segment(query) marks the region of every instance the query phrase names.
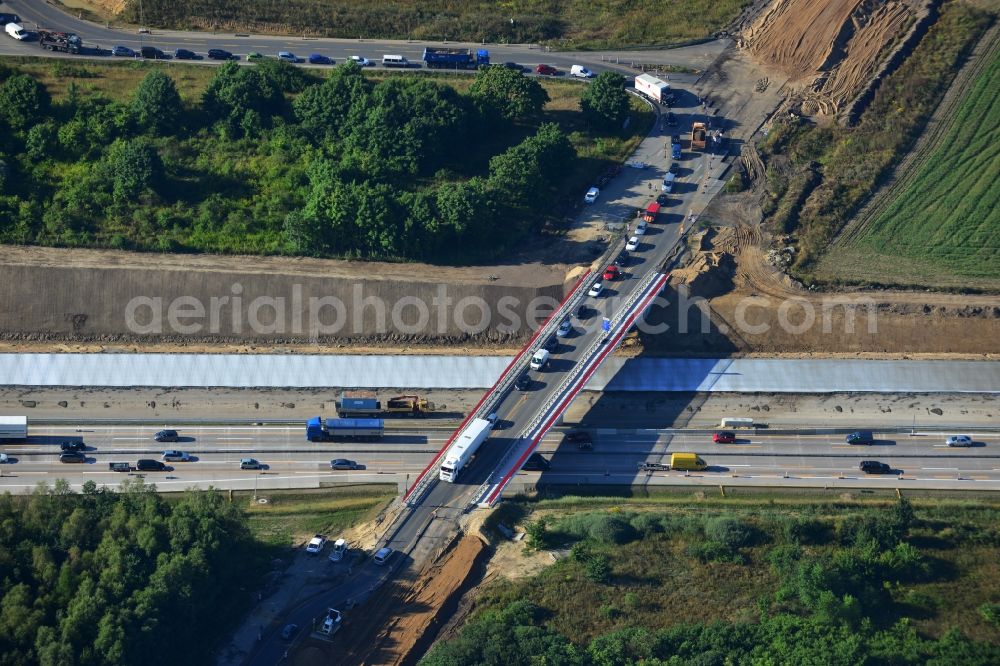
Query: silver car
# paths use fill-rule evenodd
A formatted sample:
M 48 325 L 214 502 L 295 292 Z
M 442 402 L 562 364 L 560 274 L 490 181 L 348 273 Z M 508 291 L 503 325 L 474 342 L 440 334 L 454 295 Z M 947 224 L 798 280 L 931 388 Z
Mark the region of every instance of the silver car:
M 946 445 L 950 447 L 971 447 L 973 444 L 972 437 L 965 435 L 955 435 L 953 436 L 949 436 L 946 440 Z
M 190 455 L 186 452 L 175 450 L 167 450 L 162 454 L 161 459 L 166 462 L 190 462 Z

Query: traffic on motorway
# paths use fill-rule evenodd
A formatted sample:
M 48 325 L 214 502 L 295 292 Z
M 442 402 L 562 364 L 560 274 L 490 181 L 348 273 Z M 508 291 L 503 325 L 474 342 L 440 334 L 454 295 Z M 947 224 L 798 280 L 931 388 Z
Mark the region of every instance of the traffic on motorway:
M 667 473 L 664 478 L 682 479 L 694 472 L 708 476 L 738 473 L 772 474 L 796 469 L 802 474 L 837 476 L 854 470 L 857 475 L 907 475 L 935 478 L 944 472 L 979 474 L 996 479 L 998 470 L 991 450 L 998 438 L 994 432 L 974 436 L 922 433 L 916 436 L 860 430 L 844 435 L 771 435 L 751 430 L 681 431 L 623 431 L 576 427 L 558 429 L 544 439 L 538 451 L 528 458 L 522 471 L 542 474 L 549 480 L 588 474 L 599 480 L 601 471 L 642 479 L 653 473 Z M 35 426 L 27 439 L 3 422 L 4 449 L 0 461 L 11 468 L 47 476 L 102 480 L 119 473 L 163 473 L 179 481 L 216 478 L 228 470 L 237 472 L 233 482 L 247 479 L 237 474 L 245 470 L 257 475 L 314 475 L 344 473 L 368 481 L 368 474 L 395 474 L 416 472 L 447 440 L 446 431 L 402 424 L 380 439 L 336 441 L 325 445 L 306 441 L 302 426 L 276 427 L 219 426 L 150 430 L 126 426 L 79 427 Z M 16 484 L 16 475 L 0 481 Z M 71 472 L 65 463 L 80 463 Z M 3 416 L 5 422 L 21 419 Z
M 269 57 L 293 64 L 306 64 L 316 66 L 331 66 L 337 64 L 337 59 L 329 52 L 312 51 L 305 55 L 298 55 L 290 50 L 279 48 L 273 52 L 265 52 L 249 46 L 244 53 L 219 46 L 189 47 L 169 44 L 170 38 L 162 36 L 154 37 L 149 30 L 140 29 L 136 35 L 106 31 L 107 36 L 124 42 L 103 46 L 68 28 L 56 29 L 37 27 L 33 30 L 26 28 L 27 23 L 16 13 L 0 13 L 0 22 L 9 38 L 24 44 L 37 44 L 43 51 L 73 55 L 153 60 L 210 61 L 232 61 L 257 62 Z M 572 64 L 566 72 L 553 65 L 538 62 L 533 68 L 510 60 L 502 62 L 491 62 L 489 49 L 446 46 L 423 46 L 418 60 L 399 53 L 367 54 L 354 53 L 342 56 L 342 62 L 352 62 L 362 67 L 381 67 L 402 69 L 473 70 L 493 64 L 522 72 L 545 76 L 568 76 L 582 80 L 595 77 L 594 71 L 580 64 Z

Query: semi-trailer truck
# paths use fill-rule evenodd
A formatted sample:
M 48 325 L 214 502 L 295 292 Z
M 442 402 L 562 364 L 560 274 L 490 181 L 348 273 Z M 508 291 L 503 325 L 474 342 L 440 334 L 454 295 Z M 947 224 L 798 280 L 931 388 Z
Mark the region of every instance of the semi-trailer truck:
M 635 87 L 636 91 L 657 102 L 663 104 L 671 104 L 675 100 L 668 83 L 658 78 L 648 74 L 642 74 L 635 77 Z
M 469 48 L 453 48 L 425 47 L 423 55 L 423 59 L 428 68 L 467 69 L 475 69 L 490 65 L 489 51 L 485 49 L 478 49 L 474 54 Z
M 373 440 L 380 439 L 384 432 L 384 422 L 380 419 L 369 419 L 365 418 L 357 419 L 340 418 L 332 419 L 323 419 L 317 416 L 308 420 L 306 427 L 306 435 L 308 440 L 314 442 L 329 441 L 346 439 L 367 440 Z
M 57 32 L 45 30 L 38 30 L 38 41 L 41 48 L 52 51 L 57 51 L 75 54 L 79 54 L 83 47 L 82 39 L 74 33 Z
M 0 440 L 23 440 L 27 438 L 27 416 L 0 416 Z
M 434 404 L 416 395 L 405 395 L 389 398 L 383 405 L 374 392 L 366 391 L 346 391 L 341 394 L 340 400 L 335 402 L 338 415 L 343 418 L 360 417 L 405 416 L 417 417 L 423 416 L 434 410 Z
M 446 453 L 440 468 L 439 477 L 441 481 L 455 482 L 461 471 L 471 460 L 482 443 L 488 438 L 491 431 L 492 424 L 489 420 L 477 418 L 472 420 L 454 441 Z

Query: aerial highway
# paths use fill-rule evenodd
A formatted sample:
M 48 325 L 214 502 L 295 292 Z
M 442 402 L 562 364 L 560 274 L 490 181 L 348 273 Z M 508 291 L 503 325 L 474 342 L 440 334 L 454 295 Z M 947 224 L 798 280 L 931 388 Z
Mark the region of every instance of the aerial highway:
M 424 46 L 434 46 L 439 44 L 429 42 L 353 39 L 323 39 L 288 36 L 237 35 L 233 33 L 216 33 L 154 30 L 149 33 L 140 33 L 137 29 L 102 25 L 80 19 L 47 2 L 30 2 L 26 0 L 15 0 L 4 3 L 10 12 L 18 14 L 27 30 L 46 29 L 79 34 L 85 44 L 84 56 L 96 55 L 98 50 L 106 59 L 112 46 L 120 45 L 136 50 L 146 45 L 160 49 L 169 55 L 179 48 L 191 50 L 202 57 L 197 62 L 219 64 L 205 57 L 209 49 L 224 49 L 244 61 L 248 53 L 257 52 L 267 56 L 275 56 L 280 51 L 288 51 L 303 59 L 313 53 L 321 53 L 339 63 L 352 56 L 361 56 L 375 63 L 380 61 L 383 54 L 404 55 L 411 63 L 420 63 Z M 631 63 L 680 65 L 695 68 L 705 60 L 705 53 L 716 54 L 721 50 L 721 42 L 683 49 L 612 52 L 550 52 L 535 45 L 514 45 L 486 44 L 493 63 L 514 62 L 532 69 L 539 64 L 549 64 L 567 73 L 573 64 L 584 63 L 597 72 L 610 68 L 622 69 Z M 74 58 L 81 56 L 43 51 L 35 41 L 22 42 L 6 39 L 0 41 L 0 54 Z M 478 44 L 469 44 L 473 47 L 485 47 Z
M 421 470 L 451 435 L 447 430 L 421 424 L 398 424 L 381 441 L 354 443 L 307 443 L 301 426 L 194 426 L 180 429 L 181 442 L 163 444 L 152 441 L 156 428 L 129 426 L 34 426 L 28 442 L 7 444 L 2 447 L 11 462 L 0 468 L 0 491 L 28 492 L 39 482 L 65 478 L 77 487 L 88 480 L 111 486 L 137 475 L 110 471 L 106 463 L 160 457 L 165 449 L 179 449 L 192 456 L 189 462 L 171 462 L 168 471 L 143 473 L 145 480 L 164 490 L 182 490 L 191 486 L 263 490 L 303 482 L 330 484 L 368 482 L 401 484 Z M 754 485 L 769 478 L 773 484 L 798 485 L 795 480 L 844 480 L 879 488 L 900 475 L 866 476 L 857 470 L 860 460 L 876 459 L 890 464 L 911 486 L 974 481 L 1000 482 L 1000 431 L 973 435 L 974 447 L 948 448 L 940 432 L 876 432 L 875 446 L 846 445 L 842 434 L 788 434 L 746 433 L 730 444 L 715 444 L 708 432 L 659 429 L 620 429 L 596 426 L 585 429 L 593 441 L 593 450 L 580 450 L 564 436 L 573 428 L 559 427 L 545 435 L 537 451 L 548 461 L 549 470 L 521 472 L 518 480 L 528 483 L 565 484 L 585 483 L 656 484 L 700 482 Z M 707 470 L 685 476 L 683 472 L 640 472 L 639 463 L 664 461 L 675 451 L 698 453 L 710 465 Z M 76 465 L 59 463 L 60 442 L 83 441 L 87 463 Z M 356 461 L 361 470 L 331 470 L 329 461 L 340 458 Z M 240 470 L 239 461 L 250 456 L 264 464 L 264 470 Z

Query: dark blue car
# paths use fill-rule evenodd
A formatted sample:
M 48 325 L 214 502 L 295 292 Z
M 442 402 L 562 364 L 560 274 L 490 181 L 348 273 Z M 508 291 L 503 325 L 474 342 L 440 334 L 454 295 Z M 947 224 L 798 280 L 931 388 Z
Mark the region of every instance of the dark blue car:
M 333 64 L 333 60 L 325 55 L 314 53 L 309 55 L 308 62 L 311 64 L 328 65 Z

